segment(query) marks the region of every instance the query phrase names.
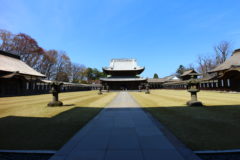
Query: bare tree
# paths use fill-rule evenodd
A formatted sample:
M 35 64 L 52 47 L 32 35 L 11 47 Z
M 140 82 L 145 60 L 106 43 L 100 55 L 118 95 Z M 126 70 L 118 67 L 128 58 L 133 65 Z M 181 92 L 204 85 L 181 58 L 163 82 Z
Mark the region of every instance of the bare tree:
M 55 80 L 62 81 L 64 81 L 69 82 L 71 75 L 71 71 L 72 67 L 70 59 L 67 55 L 66 52 L 62 51 L 61 50 L 58 54 L 55 68 L 55 76 L 56 74 Z
M 4 30 L 0 30 L 0 50 L 7 51 L 11 51 L 12 45 L 12 41 L 14 36 L 11 32 Z
M 213 59 L 213 58 L 205 56 L 200 55 L 199 57 L 198 55 L 198 64 L 197 71 L 203 75 L 203 77 L 207 75 L 208 73 L 208 71 L 212 70 L 215 66 L 216 68 L 216 65 Z
M 72 64 L 72 82 L 77 83 L 81 82 L 84 78 L 84 73 L 86 69 L 87 68 L 83 65 L 77 64 Z
M 194 70 L 195 70 L 195 67 L 193 63 L 190 63 L 187 68 L 187 69 L 191 70 L 189 69 Z
M 50 80 L 54 79 L 54 73 L 55 65 L 57 61 L 58 51 L 54 50 L 49 50 L 44 52 L 43 57 L 41 61 L 41 65 L 39 66 L 38 71 L 46 75 L 47 79 L 52 79 Z
M 80 65 L 80 66 L 79 70 L 80 68 L 79 73 L 80 77 L 79 77 L 81 81 L 85 80 L 86 79 L 85 72 L 86 74 L 86 69 L 87 69 L 84 65 Z
M 218 44 L 219 45 L 214 46 L 214 50 L 216 55 L 215 54 L 216 58 L 216 65 L 222 64 L 228 57 L 230 54 L 231 50 L 231 46 L 230 42 L 226 41 L 223 41 Z

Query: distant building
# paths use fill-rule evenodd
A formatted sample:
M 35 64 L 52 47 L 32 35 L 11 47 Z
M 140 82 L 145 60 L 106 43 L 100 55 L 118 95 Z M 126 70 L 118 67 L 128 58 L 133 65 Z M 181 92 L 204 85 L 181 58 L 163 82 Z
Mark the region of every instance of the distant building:
M 163 78 L 148 78 L 148 80 L 147 80 L 149 84 L 151 89 L 156 89 L 163 88 L 163 84 L 166 83 L 173 82 L 177 82 L 181 80 L 175 75 L 169 75 L 171 76 L 167 76 Z
M 191 78 L 197 79 L 199 75 L 194 69 L 189 69 L 191 70 L 187 70 L 180 75 L 180 79 L 175 76 L 175 77 L 171 79 L 173 80 L 166 81 L 162 84 L 163 88 L 174 89 L 186 89 L 187 87 L 187 85 Z
M 100 80 L 103 86 L 109 86 L 109 89 L 114 90 L 134 90 L 138 89 L 139 85 L 140 85 L 147 82 L 147 79 L 145 78 L 141 78 L 139 75 L 143 72 L 145 68 L 137 65 L 137 61 L 134 59 L 112 59 L 109 67 L 104 67 L 102 71 L 108 75 L 107 78 L 101 78 Z
M 46 76 L 38 72 L 32 68 L 22 61 L 21 62 L 20 56 L 19 56 L 6 52 L 0 50 L 0 96 L 6 96 L 21 95 L 25 93 L 30 92 L 36 88 L 36 85 L 37 81 L 45 77 Z
M 198 73 L 193 69 L 191 69 L 186 71 L 181 75 L 180 76 L 182 80 L 187 80 L 191 79 L 192 75 L 193 77 L 193 78 L 197 79 L 198 75 Z

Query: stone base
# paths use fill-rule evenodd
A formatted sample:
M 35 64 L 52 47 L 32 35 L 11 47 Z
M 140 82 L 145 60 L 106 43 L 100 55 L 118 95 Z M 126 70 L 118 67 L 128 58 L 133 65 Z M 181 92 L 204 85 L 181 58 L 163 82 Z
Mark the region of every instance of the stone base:
M 63 106 L 63 103 L 60 101 L 56 101 L 54 102 L 50 102 L 49 101 L 48 106 L 53 106 L 51 107 L 58 106 Z
M 103 92 L 99 92 L 98 95 L 101 95 L 102 93 Z
M 150 94 L 150 92 L 145 92 L 145 94 Z
M 197 107 L 203 106 L 202 102 L 198 101 L 188 101 L 187 104 L 189 106 L 199 106 Z

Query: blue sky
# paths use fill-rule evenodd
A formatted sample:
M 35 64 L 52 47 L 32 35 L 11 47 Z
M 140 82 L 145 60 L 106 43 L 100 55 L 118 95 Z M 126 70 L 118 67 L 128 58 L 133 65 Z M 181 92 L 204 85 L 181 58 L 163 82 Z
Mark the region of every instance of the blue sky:
M 108 66 L 111 58 L 136 58 L 141 66 L 145 66 L 146 69 L 142 75 L 145 77 L 152 77 L 155 72 L 161 77 L 174 73 L 180 64 L 187 65 L 196 63 L 197 56 L 201 54 L 209 55 L 213 53 L 213 46 L 223 40 L 232 42 L 233 49 L 240 48 L 240 15 L 239 17 L 240 4 L 239 0 L 146 0 L 72 0 L 0 0 L 0 28 L 8 30 L 14 33 L 22 32 L 28 34 L 37 40 L 40 46 L 46 49 L 52 49 L 63 50 L 67 52 L 73 62 L 83 64 L 90 67 L 95 67 L 99 69 L 103 66 Z

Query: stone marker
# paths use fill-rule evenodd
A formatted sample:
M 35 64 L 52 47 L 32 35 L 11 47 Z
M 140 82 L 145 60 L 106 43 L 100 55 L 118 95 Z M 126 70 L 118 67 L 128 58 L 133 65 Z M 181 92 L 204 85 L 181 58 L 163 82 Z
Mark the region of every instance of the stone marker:
M 60 91 L 60 88 L 63 83 L 59 82 L 55 82 L 57 81 L 53 82 L 49 85 L 51 85 L 50 93 L 52 93 L 53 97 L 52 101 L 48 103 L 48 106 L 62 106 L 63 104 L 62 102 L 58 100 L 58 95 Z
M 149 85 L 147 82 L 145 85 L 146 89 L 145 94 L 150 94 Z
M 191 93 L 191 100 L 187 102 L 187 105 L 190 106 L 203 106 L 202 102 L 198 101 L 197 98 L 197 92 L 201 91 L 200 90 L 199 87 L 199 83 L 194 77 L 195 74 L 192 74 L 188 84 L 187 91 Z

